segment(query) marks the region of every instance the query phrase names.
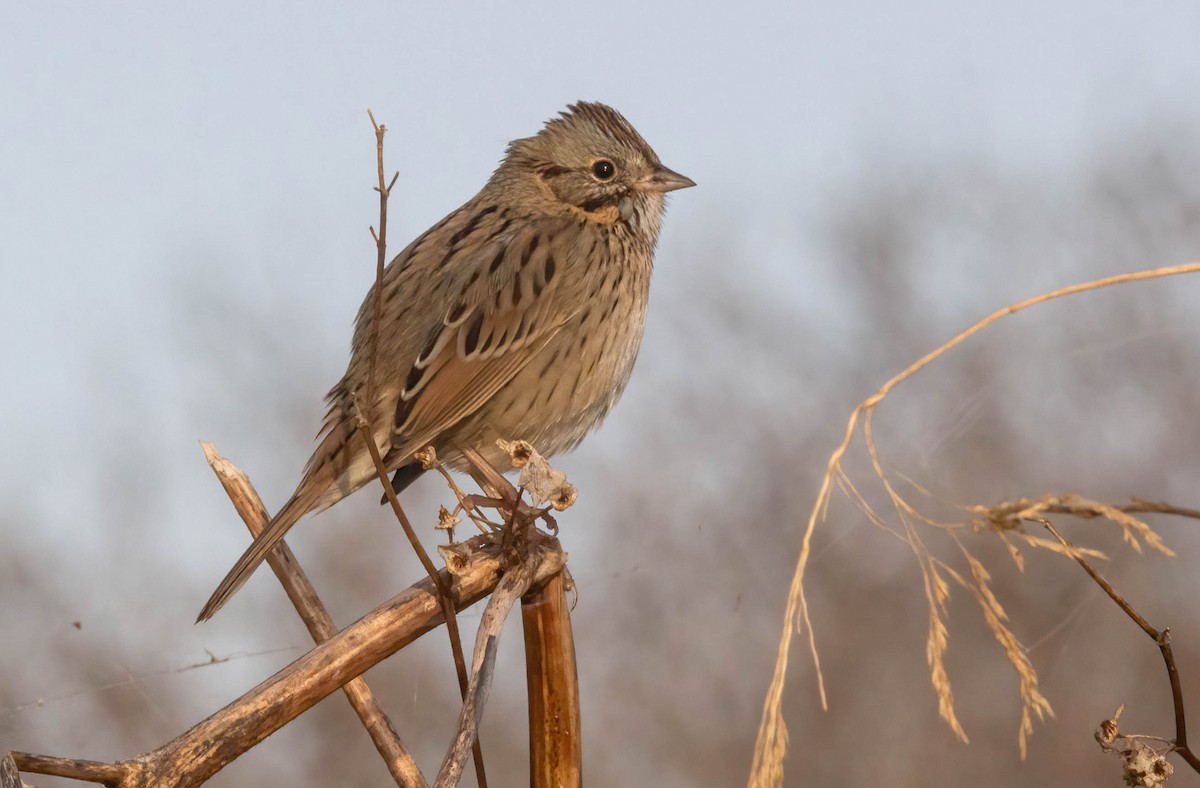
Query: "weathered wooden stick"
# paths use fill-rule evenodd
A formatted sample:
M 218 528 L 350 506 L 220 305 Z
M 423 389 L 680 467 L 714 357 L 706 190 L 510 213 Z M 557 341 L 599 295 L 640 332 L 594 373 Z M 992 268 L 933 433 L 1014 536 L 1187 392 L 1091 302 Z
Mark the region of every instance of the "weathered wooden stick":
M 564 574 L 559 573 L 526 595 L 521 602 L 526 658 L 530 747 L 530 788 L 580 788 L 582 771 L 581 720 L 575 652 Z
M 23 786 L 18 769 L 11 755 L 4 755 L 0 760 L 0 788 L 23 788 Z
M 55 776 L 102 784 L 115 787 L 150 785 L 150 783 L 138 782 L 138 777 L 144 769 L 144 765 L 135 761 L 126 761 L 111 763 L 37 755 L 20 752 L 12 752 L 6 759 L 11 758 L 17 768 L 24 772 Z M 6 781 L 3 788 L 11 788 Z M 20 787 L 22 783 L 18 780 L 16 784 Z
M 15 763 L 22 771 L 86 779 L 120 788 L 185 788 L 199 785 L 217 771 L 340 687 L 443 622 L 437 591 L 428 577 L 389 600 L 227 706 L 159 749 L 116 764 L 100 764 L 13 753 Z M 492 591 L 500 578 L 499 548 L 483 536 L 462 544 L 453 574 L 443 569 L 441 580 L 451 586 L 456 608 L 464 609 Z M 540 583 L 562 570 L 566 560 L 556 540 L 544 539 L 528 546 L 533 583 Z
M 508 564 L 503 577 L 492 594 L 482 615 L 476 636 L 471 678 L 461 711 L 455 738 L 443 761 L 435 782 L 435 788 L 452 788 L 458 784 L 469 753 L 477 736 L 494 669 L 495 657 L 502 628 L 512 607 L 530 587 L 539 561 L 535 546 L 538 542 L 531 542 L 521 561 Z
M 364 679 L 359 676 L 342 688 L 397 784 L 406 788 L 427 788 L 427 783 L 415 761 L 404 745 Z M 267 561 L 317 644 L 327 640 L 337 631 L 334 622 L 288 546 L 282 541 L 268 556 Z M 256 491 L 244 472 L 219 454 L 211 442 L 202 441 L 201 446 L 208 462 L 252 535 L 257 536 L 266 526 L 270 518 Z

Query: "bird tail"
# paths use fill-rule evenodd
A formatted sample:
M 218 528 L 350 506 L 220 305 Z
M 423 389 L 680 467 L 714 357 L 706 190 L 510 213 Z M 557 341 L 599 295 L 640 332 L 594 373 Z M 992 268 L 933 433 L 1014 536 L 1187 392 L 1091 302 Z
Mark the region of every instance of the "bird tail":
M 239 590 L 291 527 L 318 504 L 325 492 L 321 485 L 304 483 L 258 535 L 218 586 L 198 616 L 197 623 L 210 619 Z

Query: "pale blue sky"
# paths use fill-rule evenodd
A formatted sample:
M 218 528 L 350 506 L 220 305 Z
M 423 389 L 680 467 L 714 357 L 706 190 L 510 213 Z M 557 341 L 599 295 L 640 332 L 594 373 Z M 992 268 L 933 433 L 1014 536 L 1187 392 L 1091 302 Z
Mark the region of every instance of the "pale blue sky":
M 466 198 L 487 176 L 509 138 L 526 135 L 571 99 L 586 98 L 611 102 L 631 117 L 667 162 L 702 185 L 674 202 L 662 252 L 668 260 L 682 235 L 699 226 L 763 266 L 797 214 L 820 204 L 825 188 L 845 174 L 927 159 L 987 159 L 1008 167 L 1053 168 L 1111 133 L 1166 118 L 1195 121 L 1200 70 L 1200 7 L 1191 2 L 904 3 L 606 3 L 602 15 L 594 4 L 5 3 L 0 16 L 0 206 L 4 283 L 0 291 L 0 364 L 9 382 L 0 388 L 0 428 L 10 455 L 27 459 L 3 475 L 29 493 L 48 483 L 44 470 L 65 444 L 89 430 L 88 384 L 99 352 L 120 355 L 152 399 L 163 380 L 162 338 L 174 315 L 161 304 L 165 283 L 180 274 L 226 271 L 306 305 L 314 329 L 343 338 L 368 277 L 371 149 L 364 108 L 371 106 L 392 129 L 388 159 L 402 173 L 395 199 L 394 249 Z
M 195 357 L 179 358 L 202 316 L 251 323 L 255 305 L 285 307 L 296 319 L 286 340 L 320 361 L 312 380 L 332 382 L 340 374 L 353 313 L 371 277 L 372 141 L 364 110 L 369 106 L 390 126 L 388 164 L 402 173 L 393 201 L 392 250 L 470 196 L 491 171 L 508 140 L 531 132 L 574 98 L 601 99 L 625 111 L 668 163 L 701 184 L 674 199 L 662 244 L 655 298 L 668 301 L 688 283 L 687 254 L 718 244 L 746 276 L 760 278 L 780 305 L 814 300 L 806 289 L 806 223 L 846 178 L 958 159 L 1013 170 L 1056 173 L 1109 138 L 1161 122 L 1200 123 L 1200 6 L 1190 2 L 945 3 L 609 3 L 604 5 L 348 3 L 5 3 L 0 14 L 0 234 L 4 238 L 0 295 L 0 435 L 5 436 L 0 492 L 66 528 L 79 499 L 60 492 L 65 475 L 86 486 L 103 451 L 149 432 L 163 478 L 205 484 L 192 440 L 231 433 L 193 400 L 221 394 L 221 381 L 196 382 Z M 267 452 L 276 432 L 237 436 L 245 452 Z M 228 303 L 190 299 L 189 290 L 239 288 Z M 270 391 L 245 400 L 246 418 L 270 408 Z M 326 384 L 307 380 L 314 421 Z M 302 460 L 278 461 L 278 479 L 290 479 Z M 266 496 L 278 501 L 289 482 L 280 482 Z M 665 352 L 649 341 L 646 358 Z M 179 491 L 193 500 L 204 487 Z

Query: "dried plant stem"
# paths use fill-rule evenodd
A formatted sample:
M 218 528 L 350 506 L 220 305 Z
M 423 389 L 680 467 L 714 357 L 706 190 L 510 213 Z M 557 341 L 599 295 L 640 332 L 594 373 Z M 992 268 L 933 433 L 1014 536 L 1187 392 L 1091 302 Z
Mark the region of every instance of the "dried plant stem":
M 564 575 L 559 573 L 540 587 L 528 593 L 522 600 L 522 614 L 526 659 L 530 748 L 530 788 L 580 788 L 582 771 L 581 722 L 576 659 Z
M 427 784 L 414 759 L 401 742 L 398 735 L 364 679 L 359 677 L 345 684 L 343 690 L 371 738 L 397 785 L 424 788 Z M 317 644 L 327 640 L 338 631 L 331 617 L 286 543 L 281 541 L 278 547 L 268 554 L 267 561 Z M 220 455 L 210 442 L 200 442 L 206 458 L 252 535 L 257 536 L 271 519 L 246 474 Z
M 1167 514 L 1195 519 L 1200 519 L 1200 510 L 1174 506 L 1164 502 L 1150 502 L 1135 498 L 1132 503 L 1113 506 L 1113 508 L 1126 513 L 1156 513 Z M 1103 516 L 1098 513 L 1076 510 L 1069 507 L 1052 507 L 1047 508 L 1047 512 L 1059 512 L 1071 514 L 1075 516 L 1085 518 Z
M 449 587 L 441 578 L 405 513 L 387 476 L 387 472 L 373 437 L 360 413 L 358 417 L 358 428 L 375 465 L 377 474 L 393 512 L 420 561 L 436 587 L 446 623 L 461 697 L 467 703 L 469 684 L 459 630 Z M 472 745 L 477 781 L 481 788 L 487 787 L 481 744 L 476 736 Z
M 12 757 L 6 754 L 0 758 L 0 788 L 23 788 L 23 784 L 20 777 L 19 772 Z
M 434 469 L 442 476 L 458 501 L 458 506 L 455 513 L 460 509 L 482 533 L 488 533 L 488 529 L 485 525 L 492 525 L 474 504 L 469 496 L 463 491 L 443 465 L 440 462 L 434 465 Z
M 1158 646 L 1165 663 L 1172 695 L 1176 730 L 1173 748 L 1196 772 L 1200 774 L 1200 757 L 1191 751 L 1187 739 L 1185 708 L 1180 678 L 1174 658 L 1169 628 L 1160 631 L 1148 623 L 1094 568 L 1087 560 L 1053 525 L 1048 519 L 1038 517 L 1037 521 L 1047 528 L 1084 570 L 1104 591 L 1142 630 Z
M 494 497 L 504 500 L 514 507 L 517 505 L 518 494 L 516 488 L 473 447 L 460 447 L 460 451 L 472 465 L 471 475 L 481 488 Z
M 374 438 L 360 410 L 358 417 L 359 431 L 369 450 L 392 510 L 426 571 L 437 586 L 445 617 L 461 696 L 466 702 L 468 682 L 462 645 L 453 604 L 449 600 L 449 592 L 438 580 L 438 573 L 403 511 L 388 478 Z M 366 406 L 368 414 L 375 409 L 374 387 L 382 304 L 383 279 L 386 259 L 387 208 L 390 192 L 398 177 L 398 171 L 387 184 L 383 158 L 386 127 L 377 123 L 369 108 L 368 113 L 375 132 L 376 141 L 379 206 L 379 230 L 370 229 L 377 249 L 375 283 L 373 288 L 372 327 L 366 385 Z M 479 788 L 487 788 L 487 784 L 481 744 L 477 737 L 473 744 L 474 764 Z
M 128 786 L 140 786 L 147 783 L 138 782 L 144 770 L 143 766 L 135 761 L 125 761 L 114 763 L 100 762 L 82 759 L 70 759 L 19 752 L 12 752 L 5 758 L 11 760 L 19 770 L 29 773 L 49 775 L 121 788 Z M 6 782 L 4 788 L 10 788 Z M 24 785 L 18 781 L 17 786 Z
M 1048 301 L 1119 284 L 1200 272 L 1200 262 L 1116 275 L 1062 288 L 1017 302 L 992 313 L 917 360 L 885 383 L 878 391 L 856 406 L 850 415 L 842 441 L 831 455 L 805 529 L 800 553 L 789 591 L 775 669 L 764 703 L 748 785 L 763 788 L 783 785 L 783 761 L 787 747 L 787 730 L 781 709 L 791 641 L 797 627 L 808 629 L 810 651 L 816 655 L 815 641 L 809 625 L 809 613 L 803 583 L 804 576 L 811 553 L 812 538 L 817 522 L 823 518 L 829 504 L 833 482 L 840 471 L 842 459 L 853 440 L 860 417 L 871 412 L 892 390 L 944 354 L 1000 319 Z M 817 682 L 823 708 L 827 708 L 823 677 L 814 658 Z M 874 444 L 867 448 L 877 462 Z
M 374 329 L 370 338 L 370 347 L 366 391 L 366 399 L 369 408 L 374 405 L 374 376 L 377 355 L 379 318 L 382 302 L 382 282 L 386 259 L 387 208 L 391 190 L 398 178 L 398 171 L 394 174 L 390 183 L 385 183 L 385 175 L 383 153 L 386 127 L 377 123 L 371 110 L 367 110 L 374 129 L 376 140 L 378 185 L 375 189 L 379 195 L 379 230 L 371 229 L 371 233 L 376 245 L 377 254 L 376 265 L 376 279 L 373 294 L 373 309 L 372 316 Z
M 229 763 L 342 686 L 399 785 L 426 788 L 428 784 L 360 675 L 442 622 L 446 622 L 463 700 L 458 732 L 435 784 L 441 788 L 457 785 L 465 766 L 467 750 L 473 752 L 478 786 L 487 788 L 477 731 L 492 678 L 500 631 L 507 613 L 522 596 L 556 578 L 555 643 L 539 654 L 542 684 L 563 696 L 539 705 L 543 715 L 554 715 L 565 740 L 558 745 L 575 748 L 574 775 L 544 785 L 578 786 L 578 704 L 573 646 L 562 588 L 566 559 L 557 541 L 538 532 L 534 522 L 538 516 L 554 527 L 548 505 L 541 509 L 521 503 L 524 486 L 517 490 L 474 451 L 465 450 L 491 498 L 464 496 L 451 479 L 451 488 L 465 507 L 473 500 L 485 500 L 509 512 L 503 541 L 489 534 L 451 546 L 445 555 L 453 557 L 444 573 L 435 568 L 401 507 L 359 402 L 355 402 L 356 426 L 370 454 L 387 499 L 428 576 L 336 634 L 333 622 L 287 545 L 282 541 L 266 558 L 318 646 L 235 701 L 156 750 L 125 760 L 109 763 L 14 752 L 0 757 L 0 788 L 23 788 L 20 771 L 84 780 L 119 788 L 188 788 L 202 784 Z M 383 169 L 383 140 L 386 129 L 370 116 L 376 132 L 380 203 L 379 233 L 371 229 L 378 250 L 372 318 L 374 322 L 366 384 L 367 409 L 374 411 L 374 380 L 386 245 L 387 199 L 398 175 L 385 185 Z M 202 443 L 207 459 L 251 533 L 257 537 L 271 520 L 245 473 L 219 455 L 212 444 Z M 474 673 L 468 682 L 455 611 L 492 594 L 482 618 L 474 652 Z M 547 497 L 559 511 L 574 501 L 574 488 L 550 473 L 549 478 L 570 494 Z M 539 730 L 553 730 L 552 722 L 542 718 Z M 533 460 L 546 461 L 526 446 Z M 534 618 L 548 618 L 543 610 Z
M 436 788 L 452 788 L 458 784 L 471 745 L 477 738 L 479 725 L 490 687 L 501 630 L 511 608 L 529 588 L 534 578 L 533 553 L 527 551 L 519 562 L 506 562 L 502 579 L 492 594 L 482 615 L 476 636 L 470 684 L 461 710 L 456 736 L 444 760 L 434 784 Z
M 387 601 L 185 733 L 150 753 L 112 764 L 54 758 L 12 752 L 14 762 L 21 771 L 84 779 L 122 788 L 187 788 L 200 785 L 231 761 L 351 680 L 445 621 L 438 585 L 428 577 Z M 459 609 L 470 606 L 496 588 L 501 572 L 500 548 L 484 537 L 461 544 L 454 579 L 454 605 Z M 534 583 L 541 583 L 562 569 L 565 562 L 560 547 L 552 540 L 542 540 L 528 546 Z M 450 587 L 449 572 L 439 574 L 440 585 Z

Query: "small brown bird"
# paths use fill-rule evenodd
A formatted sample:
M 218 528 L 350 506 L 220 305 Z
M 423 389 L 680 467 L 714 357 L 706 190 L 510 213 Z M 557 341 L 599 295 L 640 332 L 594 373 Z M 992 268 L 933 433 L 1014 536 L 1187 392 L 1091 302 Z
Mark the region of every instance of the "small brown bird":
M 347 372 L 326 397 L 328 408 L 318 445 L 294 494 L 243 554 L 202 609 L 197 621 L 212 617 L 243 584 L 294 523 L 307 513 L 328 507 L 376 478 L 375 466 L 356 426 L 357 403 L 399 492 L 423 472 L 413 453 L 431 444 L 444 462 L 460 470 L 467 467 L 459 447 L 472 447 L 497 466 L 504 459 L 496 439 L 525 439 L 545 456 L 571 449 L 605 417 L 626 387 L 642 338 L 654 253 L 668 192 L 696 184 L 665 166 L 623 115 L 603 104 L 580 102 L 546 123 L 536 136 L 514 141 L 490 180 L 476 196 L 413 241 L 385 268 L 371 401 L 366 402 L 374 319 L 374 286 L 359 309 Z

